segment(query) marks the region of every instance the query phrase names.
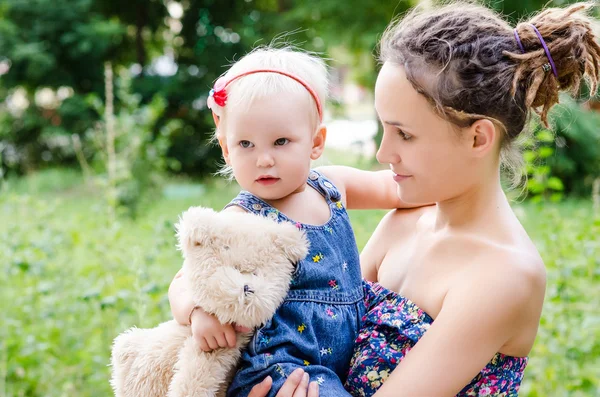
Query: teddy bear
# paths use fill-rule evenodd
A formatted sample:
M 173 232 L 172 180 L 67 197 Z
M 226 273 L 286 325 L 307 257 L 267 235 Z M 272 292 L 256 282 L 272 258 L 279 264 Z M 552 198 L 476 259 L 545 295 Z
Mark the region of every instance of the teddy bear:
M 248 213 L 236 212 L 216 212 L 208 208 L 192 207 L 181 215 L 176 227 L 179 248 L 184 258 L 183 273 L 195 305 L 212 314 L 223 324 L 231 322 L 250 329 L 259 327 L 271 318 L 287 294 L 296 264 L 308 254 L 308 243 L 303 233 L 290 223 L 277 223 L 267 218 Z M 252 338 L 253 332 L 238 333 L 235 348 L 222 348 L 209 352 L 202 352 L 192 336 L 190 328 L 171 320 L 150 329 L 131 328 L 115 338 L 111 355 L 112 376 L 111 383 L 116 397 L 202 397 L 223 396 L 233 376 L 242 351 Z

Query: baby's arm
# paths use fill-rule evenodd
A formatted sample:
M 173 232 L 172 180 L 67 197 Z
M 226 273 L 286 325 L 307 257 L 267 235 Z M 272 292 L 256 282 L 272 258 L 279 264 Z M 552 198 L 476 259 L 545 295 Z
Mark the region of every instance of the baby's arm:
M 344 166 L 324 166 L 317 169 L 333 182 L 342 194 L 345 206 L 349 209 L 383 209 L 406 208 L 416 207 L 416 205 L 410 205 L 402 202 L 397 195 L 397 185 L 393 178 L 393 174 L 391 170 L 374 171 L 366 171 Z
M 175 320 L 182 325 L 190 325 L 189 318 L 194 306 L 191 295 L 183 279 L 183 268 L 177 272 L 169 287 L 168 297 L 172 314 Z
M 185 276 L 182 269 L 176 275 L 169 288 L 168 296 L 173 316 L 178 323 L 191 326 L 192 334 L 203 351 L 211 351 L 220 347 L 235 347 L 236 341 L 236 335 L 232 324 L 220 324 L 214 316 L 205 312 L 201 308 L 194 305 L 191 294 L 186 285 L 184 278 Z

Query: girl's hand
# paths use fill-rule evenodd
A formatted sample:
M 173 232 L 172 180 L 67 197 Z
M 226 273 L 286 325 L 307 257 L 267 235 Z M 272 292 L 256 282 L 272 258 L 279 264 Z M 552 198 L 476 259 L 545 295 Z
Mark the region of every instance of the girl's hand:
M 309 375 L 300 368 L 298 368 L 289 376 L 280 390 L 277 394 L 277 397 L 318 397 L 319 393 L 318 382 L 311 382 L 309 386 Z M 266 397 L 271 388 L 272 384 L 272 378 L 267 376 L 261 383 L 254 386 L 251 391 L 248 397 Z

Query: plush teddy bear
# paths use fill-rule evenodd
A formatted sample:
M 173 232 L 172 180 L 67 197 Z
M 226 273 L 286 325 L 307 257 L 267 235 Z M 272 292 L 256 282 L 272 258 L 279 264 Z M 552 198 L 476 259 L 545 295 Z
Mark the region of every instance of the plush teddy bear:
M 296 263 L 307 255 L 308 244 L 302 232 L 290 223 L 277 223 L 269 219 L 248 213 L 228 212 L 219 213 L 207 208 L 193 207 L 182 214 L 176 227 L 179 245 L 184 257 L 183 272 L 193 296 L 194 304 L 211 313 L 222 323 L 233 323 L 253 329 L 270 319 L 287 294 Z M 190 327 L 181 325 L 172 320 L 151 329 L 130 328 L 115 339 L 111 357 L 112 373 L 111 384 L 117 397 L 149 397 L 218 396 L 223 395 L 233 375 L 241 353 L 252 337 L 252 332 L 238 334 L 236 348 L 221 348 L 208 353 L 201 351 L 192 337 Z

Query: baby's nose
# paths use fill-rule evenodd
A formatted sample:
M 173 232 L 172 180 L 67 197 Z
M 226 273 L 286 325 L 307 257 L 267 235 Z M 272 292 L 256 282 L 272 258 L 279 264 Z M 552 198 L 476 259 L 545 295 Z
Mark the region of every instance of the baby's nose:
M 259 156 L 257 160 L 257 166 L 260 167 L 272 167 L 274 164 L 274 160 L 270 153 L 264 153 L 260 155 Z

